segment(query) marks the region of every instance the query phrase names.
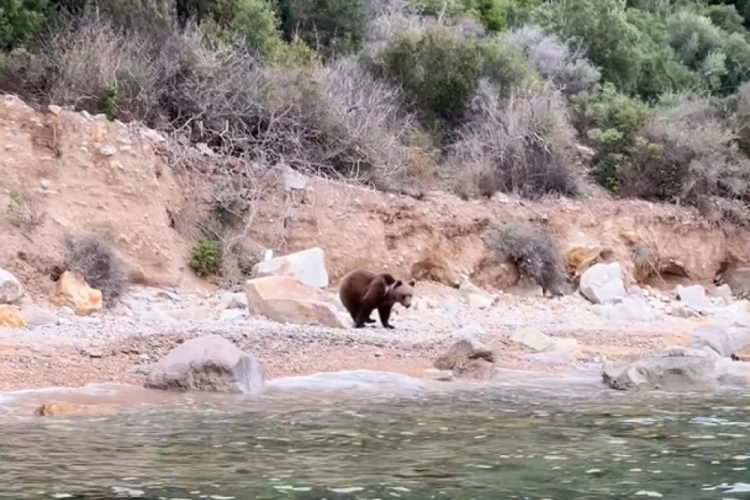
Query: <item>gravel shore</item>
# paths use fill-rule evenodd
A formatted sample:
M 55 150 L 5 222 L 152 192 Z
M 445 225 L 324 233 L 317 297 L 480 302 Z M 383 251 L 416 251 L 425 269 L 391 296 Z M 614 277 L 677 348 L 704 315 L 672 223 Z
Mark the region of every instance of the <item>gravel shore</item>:
M 528 359 L 529 349 L 508 340 L 508 335 L 520 328 L 532 327 L 553 338 L 575 338 L 581 348 L 582 362 L 598 363 L 605 358 L 677 343 L 699 322 L 660 314 L 656 320 L 614 320 L 604 317 L 582 297 L 573 295 L 561 298 L 521 297 L 504 294 L 492 308 L 471 310 L 462 303 L 454 290 L 435 288 L 419 298 L 425 302 L 408 310 L 399 308 L 391 321 L 397 329 L 385 330 L 378 323 L 365 329 L 339 329 L 274 323 L 260 317 L 252 317 L 238 303 L 243 296 L 226 292 L 200 295 L 182 295 L 147 289 L 133 290 L 119 308 L 89 317 L 77 317 L 60 313 L 56 324 L 33 326 L 24 330 L 0 329 L 0 391 L 57 386 L 78 386 L 98 382 L 140 383 L 140 379 L 131 373 L 132 366 L 156 361 L 183 340 L 206 334 L 217 334 L 227 337 L 263 361 L 268 378 L 356 368 L 399 372 L 422 377 L 437 357 L 455 341 L 468 335 L 496 346 L 500 366 L 550 371 L 561 368 L 553 364 L 533 362 Z

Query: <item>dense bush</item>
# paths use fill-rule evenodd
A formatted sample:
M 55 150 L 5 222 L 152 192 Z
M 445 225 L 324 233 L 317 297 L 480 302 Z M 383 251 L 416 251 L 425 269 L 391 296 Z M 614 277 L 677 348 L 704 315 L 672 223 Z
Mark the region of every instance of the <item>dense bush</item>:
M 85 280 L 88 285 L 102 292 L 103 303 L 107 307 L 111 307 L 117 303 L 127 287 L 127 275 L 125 265 L 110 243 L 102 236 L 95 234 L 84 234 L 82 235 L 67 235 L 64 239 L 64 252 L 63 269 L 73 272 Z
M 583 50 L 579 47 L 573 48 L 553 34 L 547 34 L 539 27 L 530 25 L 511 30 L 502 38 L 509 46 L 520 48 L 539 74 L 544 78 L 557 84 L 566 95 L 574 95 L 592 88 L 601 78 L 601 72 L 585 58 Z
M 480 40 L 471 36 L 465 36 L 443 25 L 437 25 L 420 32 L 413 30 L 399 31 L 379 55 L 370 62 L 373 73 L 403 88 L 407 102 L 416 111 L 429 120 L 438 120 L 452 126 L 460 123 L 473 96 L 476 92 L 481 78 L 486 78 L 497 85 L 499 91 L 507 95 L 516 87 L 525 84 L 534 77 L 533 69 L 520 51 L 503 43 L 499 38 Z
M 507 101 L 498 100 L 497 94 L 489 83 L 485 83 L 473 101 L 467 124 L 460 130 L 459 139 L 452 147 L 452 154 L 447 161 L 446 176 L 459 193 L 466 195 L 479 194 L 490 197 L 497 192 L 515 193 L 525 197 L 534 198 L 550 194 L 576 197 L 581 194 L 580 178 L 574 170 L 571 160 L 571 152 L 575 144 L 574 130 L 568 122 L 563 98 L 557 92 L 517 92 Z
M 504 224 L 497 229 L 491 237 L 489 243 L 500 261 L 510 263 L 516 267 L 520 276 L 531 278 L 542 287 L 543 293 L 549 292 L 554 295 L 563 295 L 565 287 L 568 281 L 564 271 L 564 264 L 557 246 L 547 232 L 539 228 L 514 224 Z
M 624 195 L 654 200 L 674 202 L 708 208 L 713 199 L 722 198 L 744 202 L 750 201 L 750 160 L 740 154 L 736 145 L 734 133 L 724 124 L 718 111 L 704 99 L 687 99 L 675 107 L 662 110 L 655 120 L 648 123 L 639 133 L 639 139 L 634 157 L 620 173 L 620 181 Z

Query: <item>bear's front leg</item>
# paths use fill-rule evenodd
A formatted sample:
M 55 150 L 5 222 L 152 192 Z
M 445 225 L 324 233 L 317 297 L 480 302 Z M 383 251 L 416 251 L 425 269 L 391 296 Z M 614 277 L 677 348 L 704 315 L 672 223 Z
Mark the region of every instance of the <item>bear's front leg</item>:
M 390 305 L 385 305 L 378 308 L 379 317 L 380 317 L 383 327 L 390 329 L 395 329 L 395 327 L 388 322 L 390 317 L 392 306 Z

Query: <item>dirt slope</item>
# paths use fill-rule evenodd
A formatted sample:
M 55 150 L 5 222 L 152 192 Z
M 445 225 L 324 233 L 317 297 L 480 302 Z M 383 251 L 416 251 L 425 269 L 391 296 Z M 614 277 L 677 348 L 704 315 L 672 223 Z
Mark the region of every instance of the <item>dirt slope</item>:
M 534 223 L 546 226 L 572 262 L 597 258 L 620 261 L 631 277 L 643 277 L 653 270 L 694 281 L 710 280 L 722 266 L 746 264 L 750 259 L 749 232 L 737 230 L 728 235 L 719 228 L 711 228 L 690 210 L 641 202 L 597 199 L 575 202 L 554 199 L 534 204 L 500 196 L 490 202 L 466 201 L 441 193 L 430 193 L 422 200 L 378 193 L 371 190 L 310 178 L 302 192 L 278 186 L 266 192 L 251 237 L 255 246 L 269 247 L 281 254 L 318 245 L 325 249 L 332 281 L 354 267 L 361 266 L 429 278 L 449 284 L 466 274 L 479 285 L 505 288 L 517 282 L 515 271 L 496 261 L 484 242 L 484 234 L 498 222 Z M 48 269 L 62 258 L 61 236 L 68 232 L 100 232 L 110 237 L 130 265 L 132 280 L 157 285 L 193 289 L 201 286 L 186 268 L 190 245 L 171 228 L 168 212 L 179 213 L 187 202 L 186 192 L 157 151 L 162 140 L 157 133 L 107 121 L 103 116 L 97 117 L 56 109 L 41 115 L 11 95 L 0 98 L 0 139 L 4 151 L 0 159 L 0 225 L 5 236 L 0 251 L 0 266 L 16 274 L 31 291 L 45 292 L 51 285 Z M 12 210 L 19 193 L 36 193 L 40 200 L 34 207 L 46 213 L 42 223 L 34 227 Z

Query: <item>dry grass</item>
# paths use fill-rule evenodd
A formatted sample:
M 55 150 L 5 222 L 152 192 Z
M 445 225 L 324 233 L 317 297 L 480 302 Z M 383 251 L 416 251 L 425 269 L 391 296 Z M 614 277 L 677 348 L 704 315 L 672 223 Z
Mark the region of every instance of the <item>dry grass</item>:
M 12 190 L 9 195 L 10 200 L 5 215 L 7 221 L 12 225 L 28 232 L 32 232 L 38 227 L 44 224 L 47 216 L 46 201 L 43 194 L 37 191 L 26 189 L 20 190 Z
M 575 142 L 575 133 L 567 118 L 564 100 L 560 94 L 554 90 L 517 92 L 506 102 L 501 101 L 492 87 L 485 83 L 474 100 L 472 117 L 461 132 L 461 138 L 453 147 L 444 174 L 453 190 L 467 197 L 478 195 L 491 196 L 497 192 L 513 193 L 532 199 L 551 194 L 575 197 L 582 195 L 581 180 L 572 167 L 572 153 Z

